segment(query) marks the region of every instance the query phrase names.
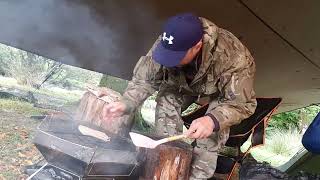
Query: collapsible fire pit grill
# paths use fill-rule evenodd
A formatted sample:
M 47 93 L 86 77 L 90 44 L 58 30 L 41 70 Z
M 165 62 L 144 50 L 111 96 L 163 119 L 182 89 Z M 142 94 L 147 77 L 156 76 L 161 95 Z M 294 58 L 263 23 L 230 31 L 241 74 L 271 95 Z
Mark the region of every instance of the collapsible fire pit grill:
M 129 179 L 134 179 L 138 176 L 141 162 L 140 162 L 136 148 L 129 139 L 111 134 L 112 133 L 105 133 L 110 137 L 110 141 L 106 142 L 96 138 L 89 136 L 82 135 L 78 128 L 80 124 L 96 130 L 103 131 L 102 129 L 86 122 L 81 122 L 68 119 L 54 118 L 53 116 L 49 116 L 38 126 L 34 141 L 34 143 L 50 166 L 56 167 L 77 176 L 81 179 L 116 178 L 125 179 L 126 177 Z

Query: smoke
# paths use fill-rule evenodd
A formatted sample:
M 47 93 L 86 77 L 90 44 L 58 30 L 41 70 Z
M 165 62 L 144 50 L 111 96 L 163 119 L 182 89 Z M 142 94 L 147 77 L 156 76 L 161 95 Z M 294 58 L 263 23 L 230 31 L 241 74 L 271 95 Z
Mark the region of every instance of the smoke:
M 128 73 L 123 71 L 128 71 L 128 65 L 130 68 L 130 74 L 133 67 L 138 58 L 136 54 L 152 44 L 143 42 L 145 35 L 150 33 L 145 24 L 152 24 L 155 18 L 150 7 L 148 7 L 148 3 L 139 3 L 128 1 L 124 2 L 112 1 L 78 1 L 56 0 L 4 0 L 0 2 L 0 18 L 1 26 L 0 41 L 6 44 L 19 48 L 69 64 L 111 74 L 121 76 Z M 133 38 L 139 41 L 128 41 Z M 133 21 L 132 15 L 135 16 Z M 154 41 L 155 35 L 152 39 Z

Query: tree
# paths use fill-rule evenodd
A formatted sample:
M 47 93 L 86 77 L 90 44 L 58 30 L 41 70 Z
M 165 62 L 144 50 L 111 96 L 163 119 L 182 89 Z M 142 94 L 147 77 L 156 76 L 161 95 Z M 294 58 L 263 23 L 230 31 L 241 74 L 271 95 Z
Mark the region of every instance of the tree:
M 4 45 L 0 45 L 0 62 L 2 74 L 15 78 L 19 84 L 39 88 L 46 80 L 50 79 L 53 75 L 61 73 L 63 65 L 62 63 L 50 60 L 32 53 L 24 51 Z

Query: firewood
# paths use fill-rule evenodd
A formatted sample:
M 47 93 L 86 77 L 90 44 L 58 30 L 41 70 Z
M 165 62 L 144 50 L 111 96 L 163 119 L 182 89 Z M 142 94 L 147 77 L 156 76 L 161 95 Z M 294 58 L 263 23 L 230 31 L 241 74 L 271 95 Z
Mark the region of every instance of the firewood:
M 109 132 L 123 136 L 127 136 L 131 128 L 132 124 L 132 116 L 126 115 L 119 118 L 113 119 L 108 121 L 104 120 L 101 113 L 102 113 L 104 106 L 112 102 L 118 101 L 121 97 L 120 93 L 114 91 L 110 89 L 104 87 L 96 90 L 90 89 L 83 95 L 75 116 L 74 117 L 75 120 L 86 121 L 90 122 L 104 129 Z
M 172 142 L 160 145 L 154 149 L 149 149 L 141 148 L 142 153 L 144 154 L 146 158 L 143 172 L 139 180 L 145 180 L 149 179 L 158 180 L 185 180 L 189 179 L 189 174 L 192 157 L 192 149 L 191 145 L 183 142 L 178 141 L 176 142 Z

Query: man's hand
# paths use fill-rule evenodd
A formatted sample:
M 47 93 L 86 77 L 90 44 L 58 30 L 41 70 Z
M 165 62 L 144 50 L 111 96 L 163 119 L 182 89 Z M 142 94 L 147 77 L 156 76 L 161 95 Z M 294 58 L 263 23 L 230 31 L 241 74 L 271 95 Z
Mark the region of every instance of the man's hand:
M 199 118 L 193 121 L 190 127 L 186 133 L 187 137 L 195 139 L 201 139 L 209 137 L 213 132 L 214 126 L 214 124 L 212 120 L 209 116 L 206 116 Z
M 107 121 L 121 116 L 122 115 L 123 115 L 127 107 L 125 103 L 120 101 L 116 102 L 113 102 L 105 106 L 104 107 L 102 111 L 102 119 Z

